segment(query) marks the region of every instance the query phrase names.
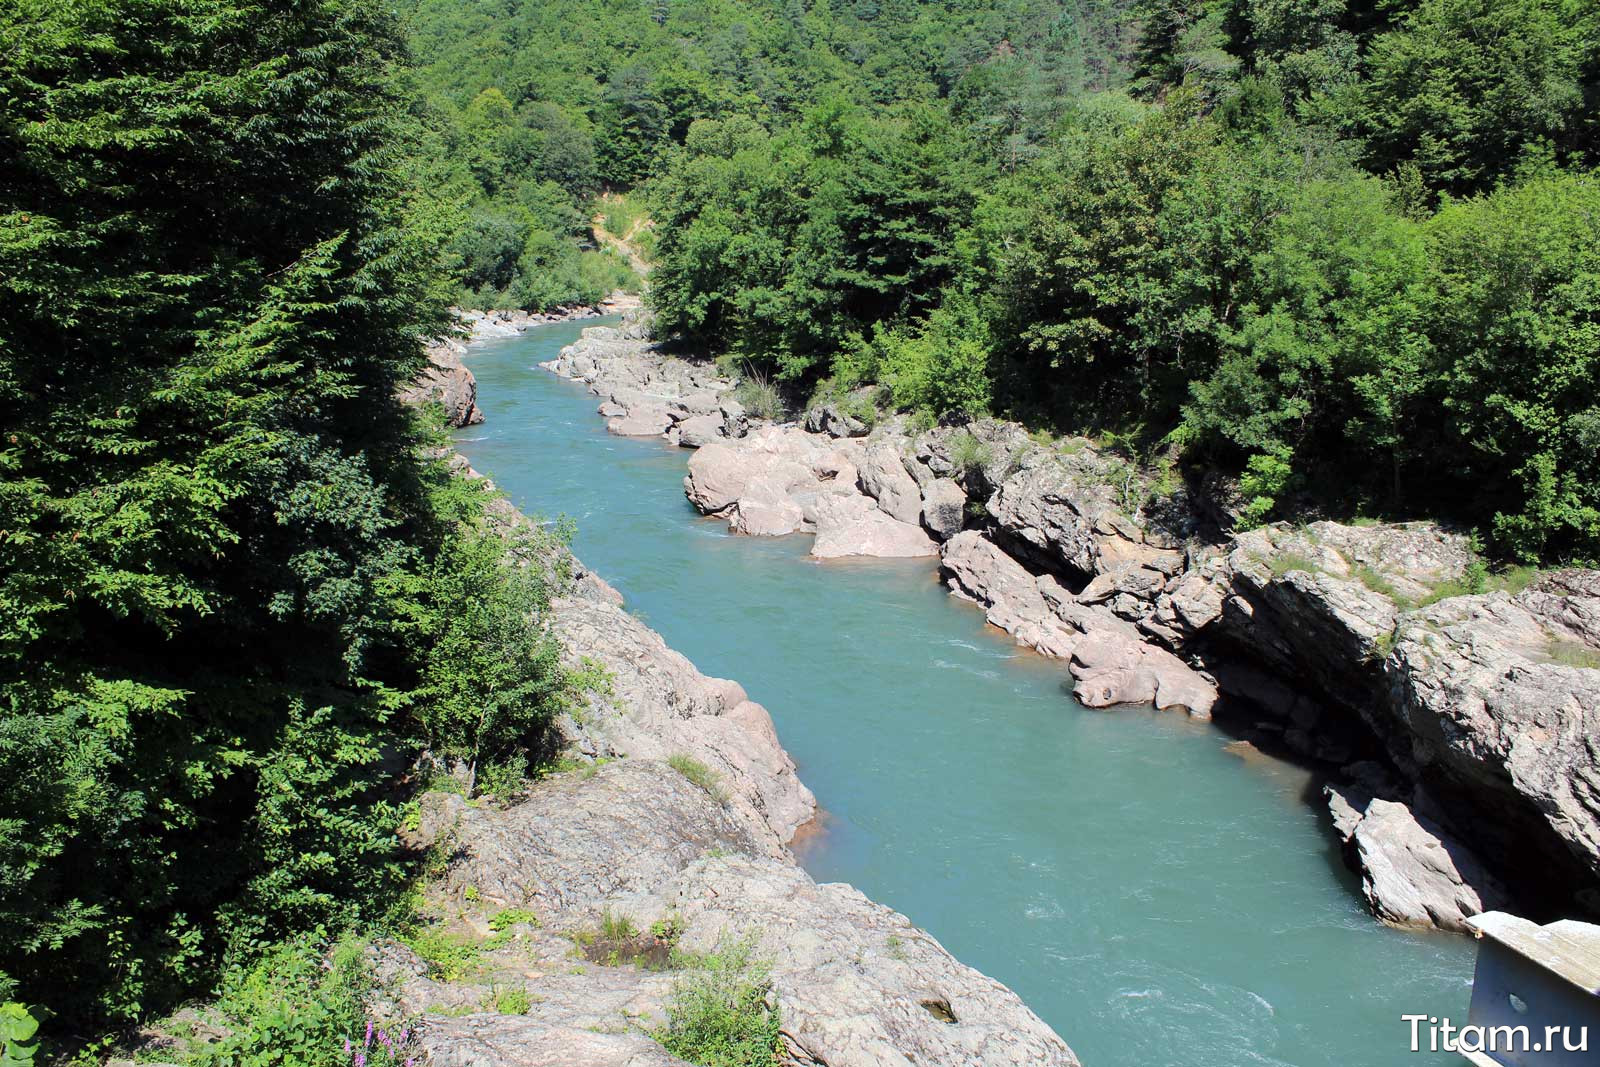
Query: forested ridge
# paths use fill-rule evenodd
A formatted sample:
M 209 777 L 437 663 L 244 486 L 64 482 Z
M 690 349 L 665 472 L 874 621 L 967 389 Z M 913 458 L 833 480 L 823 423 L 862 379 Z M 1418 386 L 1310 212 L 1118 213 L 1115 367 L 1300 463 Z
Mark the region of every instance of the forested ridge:
M 1600 9 L 1586 0 L 962 0 L 602 0 L 412 0 L 397 11 L 374 0 L 0 0 L 0 932 L 0 1000 L 29 1004 L 60 1052 L 204 996 L 251 1023 L 208 1055 L 233 1062 L 347 1063 L 327 1037 L 359 1018 L 359 965 L 323 950 L 349 931 L 405 930 L 417 858 L 399 845 L 411 798 L 432 776 L 503 795 L 540 770 L 542 729 L 584 681 L 560 669 L 545 623 L 560 538 L 491 524 L 483 492 L 448 475 L 438 422 L 394 402 L 457 304 L 539 310 L 589 302 L 637 279 L 589 233 L 598 193 L 655 219 L 650 297 L 663 330 L 800 402 L 879 384 L 876 404 L 935 418 L 1000 413 L 1049 432 L 1087 432 L 1176 478 L 1237 477 L 1243 523 L 1309 516 L 1440 517 L 1476 531 L 1499 558 L 1549 562 L 1600 559 Z
M 1437 0 L 1379 5 L 1158 1 L 1141 5 L 1126 87 L 1065 97 L 1043 123 L 1027 121 L 1028 67 L 1003 77 L 1012 59 L 999 50 L 941 99 L 885 108 L 834 98 L 786 125 L 735 117 L 697 122 L 651 187 L 660 217 L 653 297 L 665 328 L 787 381 L 795 397 L 881 382 L 898 408 L 1004 413 L 1049 430 L 1094 433 L 1190 478 L 1212 470 L 1242 474 L 1243 522 L 1323 514 L 1443 518 L 1477 530 L 1493 553 L 1525 560 L 1594 559 L 1600 550 L 1600 409 L 1597 405 L 1596 95 L 1600 88 L 1600 15 L 1594 5 L 1556 0 Z M 1015 117 L 1003 147 L 988 136 L 997 117 Z M 991 97 L 967 92 L 972 83 L 1009 89 Z

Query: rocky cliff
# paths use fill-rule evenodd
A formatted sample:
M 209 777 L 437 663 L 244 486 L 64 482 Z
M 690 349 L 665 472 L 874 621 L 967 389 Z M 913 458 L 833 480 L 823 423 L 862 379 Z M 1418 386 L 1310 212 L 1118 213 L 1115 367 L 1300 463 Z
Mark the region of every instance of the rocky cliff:
M 698 509 L 749 535 L 814 534 L 813 555 L 937 555 L 948 586 L 1023 644 L 1066 662 L 1078 700 L 1092 708 L 1145 703 L 1223 720 L 1228 728 L 1317 764 L 1328 775 L 1331 820 L 1377 917 L 1393 924 L 1458 929 L 1478 910 L 1513 903 L 1538 913 L 1600 910 L 1600 573 L 1546 575 L 1525 590 L 1470 594 L 1468 539 L 1428 524 L 1275 526 L 1233 535 L 1219 532 L 1205 496 L 1180 485 L 1164 486 L 1126 458 L 1083 439 L 1035 440 L 1017 425 L 993 419 L 920 429 L 901 417 L 878 417 L 855 396 L 818 404 L 795 424 L 752 419 L 711 365 L 663 355 L 637 320 L 621 329 L 592 329 L 546 367 L 594 390 L 613 433 L 659 436 L 693 449 L 684 490 Z

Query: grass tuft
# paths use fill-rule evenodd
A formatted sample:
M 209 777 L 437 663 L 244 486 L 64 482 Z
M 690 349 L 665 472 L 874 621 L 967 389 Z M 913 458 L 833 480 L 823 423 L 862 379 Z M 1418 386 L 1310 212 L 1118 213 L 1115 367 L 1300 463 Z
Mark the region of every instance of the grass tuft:
M 704 763 L 690 756 L 681 753 L 670 756 L 666 762 L 691 782 L 704 790 L 720 804 L 726 804 L 729 799 L 729 795 L 718 774 Z
M 1564 639 L 1559 639 L 1552 642 L 1547 650 L 1551 662 L 1559 665 L 1587 669 L 1600 670 L 1600 652 L 1580 642 Z

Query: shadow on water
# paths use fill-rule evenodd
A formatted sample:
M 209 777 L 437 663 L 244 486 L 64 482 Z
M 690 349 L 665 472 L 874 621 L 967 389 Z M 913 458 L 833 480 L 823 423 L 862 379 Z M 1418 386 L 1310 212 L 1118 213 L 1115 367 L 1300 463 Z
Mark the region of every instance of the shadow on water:
M 1472 950 L 1464 939 L 1414 936 L 1383 929 L 1367 915 L 1328 835 L 1310 772 L 1264 754 L 1242 761 L 1216 727 L 1150 709 L 1088 711 L 1072 701 L 1061 664 L 1025 652 L 941 588 L 930 560 L 812 561 L 806 536 L 769 540 L 729 536 L 723 523 L 696 517 L 681 492 L 687 451 L 607 435 L 589 392 L 537 369 L 587 323 L 543 328 L 469 354 L 488 421 L 461 436 L 461 449 L 528 511 L 576 518 L 578 554 L 624 593 L 630 607 L 708 674 L 737 678 L 769 711 L 825 812 L 798 851 L 815 878 L 849 882 L 927 929 L 961 959 L 1013 987 L 1094 1067 L 1239 1067 L 1256 1064 L 1338 1067 L 1452 1063 L 1450 1056 L 1409 1053 L 1405 1012 L 1464 1017 Z

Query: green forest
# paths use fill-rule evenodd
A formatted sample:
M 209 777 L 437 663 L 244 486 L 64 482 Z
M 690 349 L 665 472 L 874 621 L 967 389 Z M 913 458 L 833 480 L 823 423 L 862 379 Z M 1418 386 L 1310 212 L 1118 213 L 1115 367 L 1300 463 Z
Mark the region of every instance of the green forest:
M 0 0 L 0 1001 L 24 1006 L 58 1050 L 91 1057 L 106 1036 L 204 996 L 264 1017 L 212 1054 L 226 1063 L 346 1063 L 326 1036 L 350 1024 L 352 967 L 320 970 L 321 948 L 352 932 L 403 928 L 418 858 L 397 837 L 434 766 L 470 767 L 470 789 L 495 793 L 542 769 L 545 728 L 586 682 L 560 668 L 546 613 L 562 579 L 560 535 L 492 522 L 487 492 L 449 476 L 440 421 L 395 401 L 458 306 L 544 310 L 591 302 L 639 279 L 591 235 L 599 194 L 624 194 L 655 220 L 649 298 L 663 333 L 780 386 L 793 404 L 875 383 L 885 405 L 934 419 L 999 414 L 1048 432 L 1092 433 L 1188 478 L 1219 470 L 1240 480 L 1244 523 L 1307 515 L 1444 518 L 1474 530 L 1499 560 L 1600 560 L 1600 8 L 1585 0 L 432 0 L 71 0 Z

